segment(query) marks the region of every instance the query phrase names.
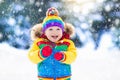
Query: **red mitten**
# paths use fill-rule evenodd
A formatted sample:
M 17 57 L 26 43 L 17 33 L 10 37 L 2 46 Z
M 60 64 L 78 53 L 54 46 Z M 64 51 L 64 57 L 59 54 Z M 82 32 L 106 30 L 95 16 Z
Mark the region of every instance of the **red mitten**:
M 52 53 L 52 48 L 50 46 L 46 46 L 42 48 L 40 53 L 42 57 L 45 57 L 43 58 L 50 56 Z
M 59 61 L 63 59 L 64 58 L 64 54 L 61 52 L 57 52 L 56 54 L 55 52 L 54 58 Z

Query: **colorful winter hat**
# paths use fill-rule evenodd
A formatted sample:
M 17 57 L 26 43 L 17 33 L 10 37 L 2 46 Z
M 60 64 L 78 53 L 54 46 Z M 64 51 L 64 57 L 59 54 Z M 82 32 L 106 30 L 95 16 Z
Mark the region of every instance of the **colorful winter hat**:
M 63 30 L 61 31 L 64 31 L 64 23 L 62 19 L 58 16 L 58 12 L 56 8 L 52 7 L 53 8 L 49 8 L 46 13 L 46 16 L 43 21 L 42 26 L 42 28 L 43 34 L 47 28 L 55 26 L 59 27 Z

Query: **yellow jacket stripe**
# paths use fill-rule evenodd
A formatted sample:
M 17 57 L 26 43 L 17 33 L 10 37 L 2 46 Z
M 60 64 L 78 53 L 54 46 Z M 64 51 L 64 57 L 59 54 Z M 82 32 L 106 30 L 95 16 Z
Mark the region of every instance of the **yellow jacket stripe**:
M 74 44 L 71 40 L 65 39 L 63 40 L 70 43 L 70 44 L 67 51 L 64 52 L 66 57 L 63 63 L 70 64 L 75 61 L 77 54 L 76 53 L 76 49 Z
M 33 44 L 30 49 L 28 53 L 28 56 L 29 58 L 32 62 L 37 64 L 38 63 L 42 61 L 44 59 L 40 58 L 39 54 L 40 50 L 37 44 L 37 42 L 42 40 L 43 39 L 38 39 L 34 41 Z

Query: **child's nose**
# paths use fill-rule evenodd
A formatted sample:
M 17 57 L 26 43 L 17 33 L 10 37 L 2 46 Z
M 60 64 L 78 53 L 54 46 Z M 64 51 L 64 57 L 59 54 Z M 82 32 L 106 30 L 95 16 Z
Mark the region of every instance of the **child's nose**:
M 58 33 L 58 31 L 56 30 L 54 30 L 53 33 Z

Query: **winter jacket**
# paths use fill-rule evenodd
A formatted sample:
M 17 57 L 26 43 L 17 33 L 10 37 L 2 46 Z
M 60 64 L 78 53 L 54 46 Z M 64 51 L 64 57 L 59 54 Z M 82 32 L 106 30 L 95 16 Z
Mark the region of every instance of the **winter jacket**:
M 37 64 L 38 74 L 39 77 L 52 78 L 57 78 L 62 77 L 71 76 L 71 68 L 70 64 L 76 59 L 76 49 L 74 43 L 69 39 L 63 39 L 55 43 L 53 43 L 47 40 L 48 39 L 39 38 L 37 39 L 33 42 L 33 45 L 32 45 L 28 54 L 29 59 L 34 63 Z M 52 49 L 52 54 L 48 57 L 44 59 L 40 54 L 41 47 L 37 46 L 40 44 L 49 45 L 53 46 Z M 63 60 L 59 61 L 55 60 L 54 57 L 53 57 L 56 52 L 63 52 L 65 54 L 65 58 Z M 60 48 L 57 48 L 58 47 Z

